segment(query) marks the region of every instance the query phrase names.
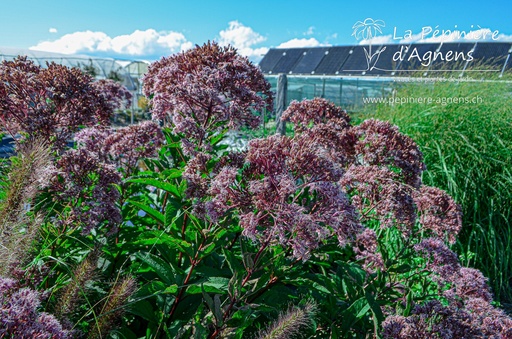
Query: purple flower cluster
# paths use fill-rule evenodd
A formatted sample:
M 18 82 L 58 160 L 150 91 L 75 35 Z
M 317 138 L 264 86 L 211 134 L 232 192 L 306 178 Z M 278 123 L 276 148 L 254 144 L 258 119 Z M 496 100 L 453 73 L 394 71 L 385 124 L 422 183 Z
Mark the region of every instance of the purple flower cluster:
M 494 307 L 488 302 L 482 299 L 471 298 L 467 301 L 464 307 L 459 307 L 453 304 L 443 305 L 440 301 L 436 300 L 429 301 L 421 305 L 416 306 L 408 317 L 395 315 L 387 317 L 382 324 L 382 332 L 383 338 L 390 339 L 410 339 L 408 338 L 429 339 L 434 336 L 438 338 L 463 339 L 467 338 L 484 339 L 490 338 L 497 339 L 508 339 L 512 338 L 512 319 L 502 311 Z
M 292 101 L 289 106 L 283 114 L 282 120 L 291 120 L 294 124 L 294 130 L 295 134 L 302 134 L 309 140 L 314 141 L 318 149 L 331 161 L 340 164 L 342 167 L 354 162 L 355 151 L 354 147 L 356 135 L 354 134 L 350 124 L 350 118 L 346 112 L 327 100 L 322 98 L 317 98 L 310 100 L 304 100 L 300 102 Z
M 364 231 L 357 235 L 356 240 L 354 244 L 354 250 L 356 254 L 356 260 L 363 260 L 363 266 L 366 271 L 370 273 L 373 273 L 380 269 L 381 270 L 385 269 L 384 261 L 382 255 L 378 250 L 378 241 L 376 233 L 373 229 L 365 228 Z
M 276 241 L 293 249 L 294 256 L 306 260 L 312 251 L 330 236 L 335 236 L 342 246 L 353 240 L 361 228 L 355 210 L 341 186 L 337 183 L 343 172 L 337 163 L 333 162 L 318 149 L 313 146 L 317 145 L 305 134 L 291 138 L 284 136 L 272 136 L 265 139 L 256 139 L 251 141 L 245 159 L 249 165 L 244 169 L 225 168 L 213 178 L 209 193 L 213 197 L 206 206 L 208 215 L 216 219 L 235 207 L 240 213 L 240 223 L 244 229 L 243 234 L 264 243 Z
M 57 319 L 54 316 L 47 313 L 38 311 L 41 303 L 39 293 L 28 288 L 20 288 L 15 280 L 0 277 L 0 338 L 42 338 L 63 339 L 72 337 L 70 332 L 64 329 Z
M 163 135 L 160 128 L 156 123 L 149 121 L 115 130 L 99 126 L 82 130 L 76 134 L 75 139 L 79 145 L 78 149 L 68 150 L 57 162 L 57 176 L 54 180 L 52 189 L 57 195 L 61 201 L 73 201 L 72 210 L 66 222 L 71 223 L 78 222 L 83 228 L 83 233 L 89 233 L 91 229 L 106 221 L 114 229 L 122 220 L 119 207 L 116 205 L 121 195 L 115 186 L 121 183 L 121 168 L 127 177 L 137 165 L 138 161 L 142 158 L 155 156 L 158 149 L 163 144 Z
M 323 124 L 333 123 L 342 128 L 346 128 L 350 126 L 350 117 L 345 111 L 328 100 L 321 98 L 315 98 L 310 100 L 306 100 L 299 102 L 295 100 L 290 103 L 288 107 L 283 113 L 282 120 L 288 120 L 294 123 L 294 130 L 299 133 L 316 125 Z
M 98 105 L 96 113 L 101 122 L 107 123 L 114 111 L 122 107 L 129 107 L 131 103 L 132 95 L 130 91 L 123 85 L 111 79 L 101 79 L 92 83 L 93 88 L 96 90 L 98 97 Z
M 164 58 L 152 64 L 144 78 L 144 92 L 151 100 L 153 119 L 170 121 L 175 133 L 180 133 L 196 145 L 203 146 L 203 141 L 210 133 L 228 128 L 233 129 L 243 125 L 255 128 L 259 123 L 259 119 L 252 111 L 260 111 L 271 107 L 272 102 L 270 88 L 259 69 L 246 58 L 237 54 L 235 49 L 231 47 L 222 47 L 213 41 L 201 46 L 197 46 L 193 49 Z
M 136 167 L 138 163 L 139 159 L 152 157 L 156 156 L 158 149 L 163 143 L 164 138 L 161 129 L 156 122 L 146 121 L 138 124 L 120 128 L 115 130 L 99 126 L 82 130 L 75 135 L 75 141 L 83 148 L 93 153 L 101 160 L 105 162 L 114 164 L 118 167 L 122 167 L 127 172 Z
M 404 234 L 409 234 L 416 221 L 416 211 L 413 199 L 411 198 L 412 190 L 409 186 L 401 184 L 398 174 L 392 171 L 387 167 L 380 167 L 376 165 L 353 165 L 348 168 L 340 182 L 352 196 L 352 202 L 359 211 L 364 220 L 373 219 L 378 219 L 381 223 L 381 227 L 386 227 L 397 226 L 401 228 Z
M 441 338 L 494 338 L 498 339 L 512 338 L 512 319 L 502 311 L 492 306 L 492 296 L 486 278 L 477 269 L 461 267 L 456 254 L 447 247 L 441 239 L 427 238 L 415 246 L 415 250 L 427 259 L 426 269 L 438 275 L 435 279 L 443 286 L 448 286 L 441 294 L 447 302 L 443 304 L 438 300 L 433 300 L 417 305 L 409 316 L 389 315 L 382 325 L 384 338 L 402 339 L 409 338 L 429 338 L 435 333 Z
M 415 251 L 428 260 L 426 267 L 428 270 L 437 274 L 445 281 L 451 280 L 452 276 L 458 272 L 461 268 L 456 253 L 450 250 L 446 244 L 441 240 L 437 238 L 426 238 L 414 246 Z
M 121 183 L 121 177 L 115 166 L 101 161 L 95 154 L 84 149 L 69 149 L 56 163 L 57 171 L 51 188 L 56 194 L 57 199 L 63 202 L 71 202 L 71 210 L 64 223 L 68 225 L 81 225 L 83 234 L 87 234 L 94 228 L 105 222 L 114 228 L 122 221 L 120 210 L 117 204 L 120 194 L 115 185 Z
M 237 211 L 245 235 L 263 242 L 276 241 L 292 248 L 295 256 L 304 259 L 329 236 L 336 235 L 341 246 L 351 242 L 359 235 L 357 255 L 369 269 L 384 269 L 382 257 L 377 252 L 376 238 L 364 231 L 360 223 L 378 219 L 382 227 L 398 227 L 405 237 L 410 237 L 420 223 L 422 232 L 428 231 L 438 238 L 454 239 L 461 226 L 460 209 L 443 191 L 421 185 L 420 175 L 424 168 L 421 152 L 413 141 L 387 122 L 369 120 L 358 126 L 351 126 L 347 113 L 323 98 L 292 103 L 283 116 L 296 124 L 294 137 L 276 135 L 250 141 L 246 152 L 240 154 L 244 161 L 237 161 L 236 165 L 225 163 L 212 172 L 207 164 L 212 157 L 198 152 L 187 165 L 184 177 L 188 180 L 190 196 L 205 201 L 198 204 L 197 210 L 209 216 L 210 220 L 217 222 L 230 211 Z
M 388 122 L 369 119 L 354 128 L 355 135 L 357 136 L 357 141 L 355 145 L 355 151 L 359 156 L 357 161 L 365 165 L 393 166 L 400 169 L 400 175 L 407 184 L 413 187 L 418 188 L 421 184 L 421 173 L 425 168 L 422 154 L 415 142 L 410 138 L 400 133 L 397 127 L 392 125 Z
M 25 57 L 20 57 L 12 61 L 3 61 L 0 65 L 0 124 L 12 135 L 22 132 L 26 133 L 29 138 L 39 138 L 51 144 L 58 149 L 63 149 L 71 136 L 75 132 L 82 126 L 91 126 L 101 123 L 107 123 L 113 111 L 128 95 L 123 87 L 106 82 L 95 84 L 90 76 L 85 74 L 79 69 L 51 63 L 44 69 L 36 65 Z
M 429 230 L 437 237 L 448 240 L 452 244 L 455 242 L 456 238 L 462 227 L 462 214 L 461 209 L 447 193 L 437 188 L 433 187 L 422 186 L 419 190 L 414 193 L 413 198 L 420 215 L 419 221 L 424 229 Z

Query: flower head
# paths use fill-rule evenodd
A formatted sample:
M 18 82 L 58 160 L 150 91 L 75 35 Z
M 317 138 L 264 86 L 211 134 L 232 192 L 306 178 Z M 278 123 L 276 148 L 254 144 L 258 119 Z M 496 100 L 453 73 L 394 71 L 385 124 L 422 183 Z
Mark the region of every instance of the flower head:
M 269 85 L 265 80 L 261 71 L 244 57 L 237 54 L 235 49 L 231 47 L 222 47 L 213 41 L 201 46 L 197 46 L 193 49 L 164 58 L 152 64 L 144 78 L 144 93 L 150 98 L 153 109 L 153 118 L 170 122 L 174 129 L 174 133 L 180 133 L 197 145 L 202 145 L 204 139 L 213 133 L 226 128 L 235 129 L 243 125 L 255 128 L 259 123 L 259 119 L 253 112 L 271 108 L 272 98 Z
M 423 161 L 423 155 L 414 141 L 410 138 L 400 133 L 397 127 L 386 122 L 370 119 L 365 121 L 354 129 L 358 140 L 355 145 L 355 151 L 364 165 L 381 165 L 394 166 L 398 168 L 403 179 L 407 184 L 417 188 L 421 183 L 420 175 L 425 168 Z

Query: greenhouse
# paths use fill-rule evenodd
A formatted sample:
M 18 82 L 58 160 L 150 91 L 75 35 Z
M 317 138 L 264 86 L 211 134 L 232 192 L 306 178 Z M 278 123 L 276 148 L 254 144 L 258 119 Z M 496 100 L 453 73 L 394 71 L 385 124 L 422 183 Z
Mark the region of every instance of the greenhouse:
M 475 43 L 432 43 L 401 45 L 397 44 L 372 46 L 364 45 L 281 49 L 270 49 L 258 65 L 275 90 L 277 90 L 278 74 L 287 76 L 287 87 L 286 104 L 294 100 L 310 99 L 316 97 L 326 98 L 341 106 L 351 110 L 359 110 L 364 103 L 364 98 L 387 97 L 392 95 L 394 85 L 412 82 L 423 82 L 429 86 L 438 81 L 480 81 L 505 80 L 512 70 L 512 43 L 479 42 Z

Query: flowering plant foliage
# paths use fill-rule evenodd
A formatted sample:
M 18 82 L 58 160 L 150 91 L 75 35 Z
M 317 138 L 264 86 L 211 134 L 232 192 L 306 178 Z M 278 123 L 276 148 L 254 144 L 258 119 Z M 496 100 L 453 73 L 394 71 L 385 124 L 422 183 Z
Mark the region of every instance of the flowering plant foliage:
M 150 97 L 155 120 L 163 120 L 164 128 L 152 121 L 115 130 L 101 125 L 84 129 L 75 134 L 76 147 L 61 152 L 54 161 L 51 184 L 39 196 L 15 201 L 36 203 L 34 208 L 15 208 L 20 213 L 44 212 L 32 262 L 11 261 L 19 273 L 0 279 L 1 311 L 9 313 L 0 331 L 11 330 L 11 323 L 26 320 L 25 313 L 29 312 L 33 323 L 51 323 L 56 334 L 76 328 L 91 338 L 118 337 L 214 338 L 279 337 L 301 334 L 323 338 L 470 338 L 511 338 L 512 319 L 492 304 L 492 294 L 483 275 L 477 270 L 460 266 L 457 254 L 450 249 L 461 229 L 461 209 L 444 191 L 423 185 L 420 177 L 425 167 L 422 154 L 415 142 L 389 123 L 371 119 L 354 126 L 346 112 L 323 98 L 292 102 L 282 117 L 294 123 L 293 135 L 277 135 L 251 140 L 244 151 L 228 151 L 220 143 L 227 129 L 256 124 L 255 111 L 265 109 L 271 102 L 269 87 L 259 70 L 231 48 L 209 43 L 154 63 L 145 79 L 145 91 Z M 20 313 L 11 296 L 23 302 L 25 295 L 44 296 L 46 303 L 33 302 Z M 107 99 L 115 107 L 124 96 Z M 8 230 L 24 231 L 24 224 Z

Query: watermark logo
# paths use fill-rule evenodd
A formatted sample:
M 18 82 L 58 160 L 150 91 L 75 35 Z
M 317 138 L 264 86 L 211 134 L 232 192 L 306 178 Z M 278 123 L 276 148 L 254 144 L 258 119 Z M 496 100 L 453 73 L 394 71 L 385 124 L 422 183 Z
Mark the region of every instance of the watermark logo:
M 353 36 L 358 40 L 368 40 L 369 43 L 368 50 L 364 46 L 364 50 L 367 61 L 367 71 L 370 71 L 376 68 L 376 65 L 382 52 L 385 50 L 385 47 L 372 53 L 372 38 L 378 35 L 378 33 L 382 34 L 381 28 L 385 27 L 385 22 L 382 20 L 375 20 L 371 18 L 367 18 L 363 21 L 358 21 L 352 26 L 353 32 Z
M 466 64 L 465 69 L 468 63 L 474 60 L 474 48 L 467 50 L 450 50 L 446 48 L 440 49 L 444 42 L 476 42 L 484 40 L 498 40 L 499 30 L 483 29 L 477 25 L 478 29 L 473 30 L 474 26 L 468 31 L 461 30 L 455 25 L 453 29 L 441 29 L 437 26 L 423 26 L 420 32 L 415 35 L 411 29 L 399 32 L 397 26 L 393 27 L 393 34 L 383 35 L 383 29 L 387 26 L 383 20 L 370 18 L 357 22 L 352 26 L 353 31 L 352 36 L 362 43 L 367 65 L 366 69 L 353 71 L 371 71 L 375 69 L 392 72 L 396 70 L 378 67 L 379 61 L 387 47 L 381 45 L 394 43 L 399 45 L 394 53 L 387 53 L 385 57 L 392 59 L 380 64 L 394 64 L 398 66 L 403 62 L 410 64 L 415 63 L 429 69 L 434 62 L 457 62 Z M 425 50 L 413 43 L 417 42 L 427 42 L 439 44 L 435 50 Z M 423 71 L 417 69 L 401 69 L 402 72 L 408 72 Z M 442 71 L 464 71 L 447 68 Z M 484 70 L 488 71 L 500 71 L 498 70 Z

